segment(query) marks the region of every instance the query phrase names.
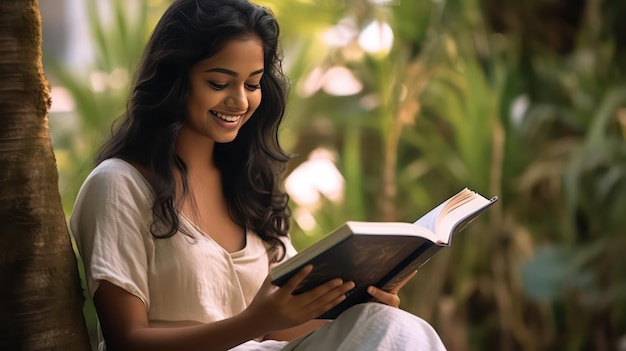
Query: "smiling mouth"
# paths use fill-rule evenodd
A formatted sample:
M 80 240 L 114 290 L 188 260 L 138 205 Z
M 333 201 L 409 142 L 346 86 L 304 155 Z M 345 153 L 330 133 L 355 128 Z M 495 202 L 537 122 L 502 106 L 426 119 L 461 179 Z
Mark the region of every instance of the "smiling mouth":
M 211 114 L 227 122 L 236 122 L 245 115 L 242 114 L 236 115 L 227 115 L 216 111 L 210 110 Z

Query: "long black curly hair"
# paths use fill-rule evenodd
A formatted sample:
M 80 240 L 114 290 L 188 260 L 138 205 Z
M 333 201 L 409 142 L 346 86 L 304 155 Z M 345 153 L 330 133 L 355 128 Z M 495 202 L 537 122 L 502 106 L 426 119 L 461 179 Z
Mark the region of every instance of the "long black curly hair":
M 154 193 L 152 236 L 166 238 L 175 235 L 178 231 L 190 235 L 180 224 L 175 201 L 175 169 L 183 176 L 183 196 L 188 193 L 186 164 L 176 155 L 174 143 L 185 117 L 185 106 L 190 93 L 189 70 L 194 64 L 215 54 L 230 40 L 255 35 L 262 40 L 264 55 L 264 73 L 260 82 L 262 94 L 261 102 L 254 114 L 243 126 L 233 142 L 214 145 L 214 161 L 222 175 L 223 189 L 231 217 L 237 224 L 254 231 L 274 250 L 280 247 L 283 254 L 285 247 L 279 237 L 288 235 L 289 221 L 288 195 L 281 189 L 280 176 L 289 157 L 278 143 L 278 129 L 285 111 L 288 82 L 282 71 L 278 42 L 279 26 L 270 10 L 245 0 L 176 0 L 168 8 L 154 29 L 138 68 L 126 111 L 114 124 L 111 135 L 98 152 L 96 164 L 113 157 L 126 159 L 151 170 L 151 183 Z

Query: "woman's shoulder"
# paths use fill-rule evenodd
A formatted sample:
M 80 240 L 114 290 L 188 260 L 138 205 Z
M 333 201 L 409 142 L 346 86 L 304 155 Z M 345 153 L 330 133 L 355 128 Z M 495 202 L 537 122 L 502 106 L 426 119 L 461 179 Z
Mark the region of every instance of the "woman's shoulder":
M 130 162 L 119 158 L 110 158 L 101 162 L 93 169 L 88 178 L 94 178 L 113 179 L 117 181 L 126 179 L 127 180 L 140 181 L 148 184 L 145 178 L 138 168 Z
M 119 158 L 111 158 L 103 161 L 96 166 L 87 177 L 82 187 L 84 190 L 91 189 L 100 192 L 115 192 L 123 194 L 127 194 L 135 198 L 148 198 L 152 197 L 152 191 L 148 182 L 139 170 L 129 162 Z
M 76 198 L 70 220 L 71 233 L 88 233 L 93 229 L 94 223 L 108 223 L 105 225 L 114 225 L 123 218 L 138 225 L 147 226 L 151 220 L 151 210 L 154 197 L 150 187 L 139 172 L 129 163 L 120 159 L 108 159 L 98 164 L 88 176 L 82 185 Z

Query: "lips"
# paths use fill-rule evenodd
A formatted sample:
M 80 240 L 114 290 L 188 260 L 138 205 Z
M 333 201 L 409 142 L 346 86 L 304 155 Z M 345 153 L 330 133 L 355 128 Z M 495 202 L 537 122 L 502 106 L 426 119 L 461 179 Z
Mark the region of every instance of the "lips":
M 237 115 L 230 115 L 211 110 L 210 112 L 215 116 L 227 122 L 236 122 L 245 115 L 241 114 Z

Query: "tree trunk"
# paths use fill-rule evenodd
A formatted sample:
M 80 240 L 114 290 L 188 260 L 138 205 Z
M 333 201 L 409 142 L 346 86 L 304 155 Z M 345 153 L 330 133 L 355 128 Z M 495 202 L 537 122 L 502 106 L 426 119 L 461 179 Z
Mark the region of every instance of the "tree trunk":
M 48 129 L 47 114 L 50 103 L 49 87 L 43 72 L 41 60 L 41 21 L 37 0 L 0 0 L 0 350 L 89 350 L 90 346 L 82 311 L 82 295 L 76 261 L 71 245 L 58 189 L 58 175 Z

